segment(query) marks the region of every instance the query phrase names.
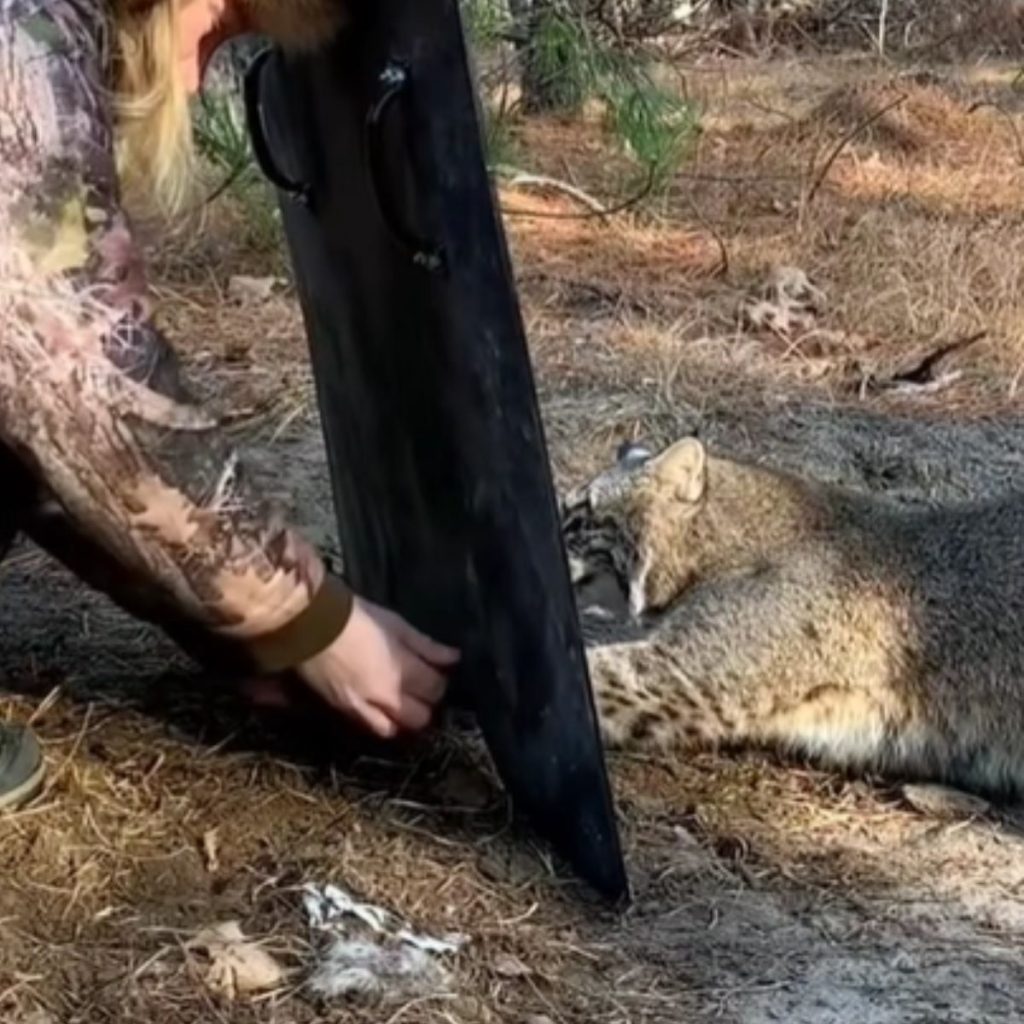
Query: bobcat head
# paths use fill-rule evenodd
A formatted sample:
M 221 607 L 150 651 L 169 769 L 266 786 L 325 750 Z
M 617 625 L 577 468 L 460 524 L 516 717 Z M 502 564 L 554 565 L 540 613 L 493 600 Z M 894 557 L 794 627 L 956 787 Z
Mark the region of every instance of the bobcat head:
M 707 456 L 702 443 L 687 437 L 657 455 L 639 445 L 627 444 L 620 447 L 615 465 L 566 497 L 562 511 L 562 527 L 573 584 L 578 592 L 599 577 L 613 577 L 627 599 L 633 618 L 665 607 L 681 593 L 692 579 L 694 567 L 686 558 L 686 531 L 706 502 Z

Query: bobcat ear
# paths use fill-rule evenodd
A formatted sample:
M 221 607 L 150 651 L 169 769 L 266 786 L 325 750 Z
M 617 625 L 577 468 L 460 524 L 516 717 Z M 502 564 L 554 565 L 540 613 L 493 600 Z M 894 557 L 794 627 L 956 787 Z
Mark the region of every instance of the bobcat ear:
M 669 488 L 672 495 L 681 502 L 695 503 L 703 497 L 706 486 L 707 457 L 704 445 L 696 438 L 685 438 L 672 445 L 651 462 L 650 470 L 659 483 Z

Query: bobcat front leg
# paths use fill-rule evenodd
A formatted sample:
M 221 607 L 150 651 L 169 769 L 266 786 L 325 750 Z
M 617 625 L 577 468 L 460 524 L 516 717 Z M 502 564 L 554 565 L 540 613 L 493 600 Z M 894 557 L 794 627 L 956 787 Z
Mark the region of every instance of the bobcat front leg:
M 693 688 L 667 681 L 665 668 L 651 642 L 641 641 L 611 644 L 587 651 L 587 660 L 603 741 L 608 747 L 623 748 L 631 746 L 660 748 L 699 744 L 701 727 L 707 717 L 686 707 L 684 695 Z
M 748 741 L 756 731 L 749 699 L 745 695 L 726 697 L 724 677 L 716 664 L 692 658 L 684 665 L 676 652 L 656 641 L 643 640 L 604 646 L 586 653 L 604 742 L 614 748 L 638 747 L 659 749 L 704 747 Z M 753 674 L 741 686 L 753 693 L 758 683 Z
M 696 585 L 655 628 L 647 639 L 589 649 L 588 661 L 604 739 L 609 746 L 682 747 L 746 744 L 771 744 L 803 751 L 835 764 L 860 765 L 878 760 L 887 730 L 900 716 L 893 651 L 901 648 L 890 611 L 873 588 L 853 585 L 816 553 L 811 557 L 792 557 L 783 565 L 765 567 Z

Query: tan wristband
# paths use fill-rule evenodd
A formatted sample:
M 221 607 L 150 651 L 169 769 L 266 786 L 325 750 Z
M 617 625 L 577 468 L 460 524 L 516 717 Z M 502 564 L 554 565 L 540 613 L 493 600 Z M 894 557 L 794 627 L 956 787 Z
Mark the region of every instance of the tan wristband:
M 295 668 L 325 650 L 340 634 L 347 624 L 353 607 L 354 595 L 347 585 L 330 573 L 326 573 L 321 586 L 306 609 L 283 626 L 269 634 L 245 641 L 244 646 L 255 670 L 264 674 L 272 674 Z

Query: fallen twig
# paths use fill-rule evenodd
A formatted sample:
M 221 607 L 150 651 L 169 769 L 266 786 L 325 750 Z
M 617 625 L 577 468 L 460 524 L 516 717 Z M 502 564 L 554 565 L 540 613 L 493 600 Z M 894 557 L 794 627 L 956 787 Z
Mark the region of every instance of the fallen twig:
M 980 330 L 973 333 L 941 345 L 907 368 L 881 378 L 870 375 L 862 382 L 861 393 L 876 392 L 886 389 L 908 389 L 933 390 L 938 386 L 951 383 L 954 378 L 951 374 L 941 378 L 936 377 L 936 369 L 939 363 L 952 352 L 961 350 L 987 337 L 988 330 Z
M 902 94 L 894 100 L 886 104 L 859 122 L 839 140 L 822 165 L 804 198 L 803 205 L 805 209 L 811 203 L 822 186 L 830 170 L 847 145 L 866 129 L 879 120 L 887 113 L 904 103 L 907 98 L 907 94 Z
M 917 362 L 915 365 L 892 376 L 890 382 L 897 383 L 923 384 L 932 379 L 937 365 L 944 357 L 955 351 L 961 350 L 985 338 L 988 334 L 987 330 L 980 330 L 970 335 L 957 339 L 942 345 Z
M 692 212 L 694 217 L 705 231 L 714 239 L 719 251 L 719 263 L 712 273 L 713 277 L 728 278 L 731 265 L 728 247 L 724 239 L 711 222 L 706 219 L 690 196 L 685 194 L 685 200 Z
M 605 207 L 597 199 L 576 186 L 556 178 L 530 174 L 502 166 L 491 168 L 491 174 L 508 179 L 507 183 L 512 187 L 530 185 L 537 187 L 549 187 L 566 193 L 588 207 L 587 211 L 582 213 L 565 213 L 546 211 L 514 210 L 504 210 L 505 216 L 524 216 L 547 219 L 587 219 L 597 217 L 607 219 L 639 204 L 652 192 L 657 176 L 657 169 L 652 165 L 649 170 L 647 179 L 637 192 L 615 205 Z
M 532 187 L 559 191 L 569 196 L 595 214 L 603 217 L 608 215 L 608 208 L 597 199 L 582 189 L 564 180 L 545 175 L 535 174 L 508 167 L 496 167 L 493 172 L 498 176 L 505 178 L 506 186 L 512 188 L 528 188 Z

